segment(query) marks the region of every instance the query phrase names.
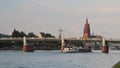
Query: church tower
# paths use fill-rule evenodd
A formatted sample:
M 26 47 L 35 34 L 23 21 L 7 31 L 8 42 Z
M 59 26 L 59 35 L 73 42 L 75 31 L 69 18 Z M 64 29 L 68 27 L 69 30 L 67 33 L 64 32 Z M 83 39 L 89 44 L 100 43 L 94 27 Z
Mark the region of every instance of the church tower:
M 90 37 L 91 36 L 90 31 L 90 26 L 88 22 L 88 19 L 86 17 L 86 24 L 84 26 L 84 31 L 83 38 L 87 38 L 86 39 Z

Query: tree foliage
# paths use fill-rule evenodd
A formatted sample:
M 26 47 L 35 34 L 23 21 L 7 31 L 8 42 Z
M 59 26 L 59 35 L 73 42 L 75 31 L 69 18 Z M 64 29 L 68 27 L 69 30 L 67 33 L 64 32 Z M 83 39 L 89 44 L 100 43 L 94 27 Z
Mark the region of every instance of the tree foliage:
M 55 38 L 55 37 L 48 33 L 46 33 L 45 36 L 47 38 L 51 37 Z
M 20 32 L 15 29 L 14 30 L 12 33 L 12 37 L 21 37 L 28 36 L 22 31 Z
M 23 36 L 30 37 L 38 37 L 32 32 L 30 32 L 27 34 L 22 31 L 20 32 L 15 29 L 14 30 L 12 33 L 12 37 L 25 37 Z M 50 34 L 51 33 L 47 33 L 43 35 L 45 35 L 45 38 L 50 38 L 51 37 L 55 38 L 56 37 Z
M 12 37 L 20 37 L 21 36 L 20 32 L 15 29 L 14 30 L 12 33 Z
M 33 32 L 29 32 L 28 35 L 22 31 L 20 32 L 15 29 L 14 30 L 12 33 L 12 37 L 25 37 L 23 36 L 30 37 L 37 37 Z
M 27 36 L 22 30 L 20 33 L 20 37 L 22 37 Z
M 28 35 L 28 37 L 37 37 L 33 32 L 29 32 Z

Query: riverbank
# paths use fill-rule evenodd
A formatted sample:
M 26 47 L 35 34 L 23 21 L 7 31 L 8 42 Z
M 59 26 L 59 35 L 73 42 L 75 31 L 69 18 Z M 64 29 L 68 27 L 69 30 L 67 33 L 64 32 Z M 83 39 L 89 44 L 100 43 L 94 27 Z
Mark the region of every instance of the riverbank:
M 120 61 L 112 67 L 113 68 L 120 68 Z

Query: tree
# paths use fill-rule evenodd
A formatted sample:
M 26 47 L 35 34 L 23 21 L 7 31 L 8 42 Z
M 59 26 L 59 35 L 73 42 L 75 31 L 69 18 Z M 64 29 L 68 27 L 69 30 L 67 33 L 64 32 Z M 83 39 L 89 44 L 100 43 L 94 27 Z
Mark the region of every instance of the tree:
M 55 38 L 55 37 L 48 33 L 46 33 L 45 36 L 47 38 L 51 37 Z
M 20 35 L 21 37 L 20 32 L 15 29 L 14 30 L 12 33 L 12 37 L 20 37 Z
M 1 38 L 1 34 L 0 32 L 0 36 Z
M 51 34 L 47 33 L 46 32 L 45 37 L 51 37 Z
M 21 30 L 20 37 L 28 36 L 22 31 Z
M 29 32 L 28 35 L 28 37 L 37 37 L 33 32 Z
M 12 37 L 21 37 L 28 36 L 22 31 L 20 32 L 15 29 L 14 30 L 12 33 Z

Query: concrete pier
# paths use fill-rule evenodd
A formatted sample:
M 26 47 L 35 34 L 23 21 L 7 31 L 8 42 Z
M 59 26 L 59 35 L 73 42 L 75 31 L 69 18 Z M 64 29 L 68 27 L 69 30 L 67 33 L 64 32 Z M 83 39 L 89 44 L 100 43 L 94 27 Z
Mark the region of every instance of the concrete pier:
M 64 50 L 65 45 L 64 38 L 62 38 L 61 41 L 61 52 L 65 51 Z
M 23 51 L 26 52 L 34 52 L 34 49 L 33 45 L 28 44 L 27 41 L 26 37 L 24 37 L 23 40 Z
M 64 46 L 61 46 L 61 52 L 65 51 L 64 50 Z
M 103 53 L 109 53 L 109 48 L 107 42 L 106 43 L 105 38 L 103 38 L 102 41 L 102 50 L 101 48 L 102 52 Z

